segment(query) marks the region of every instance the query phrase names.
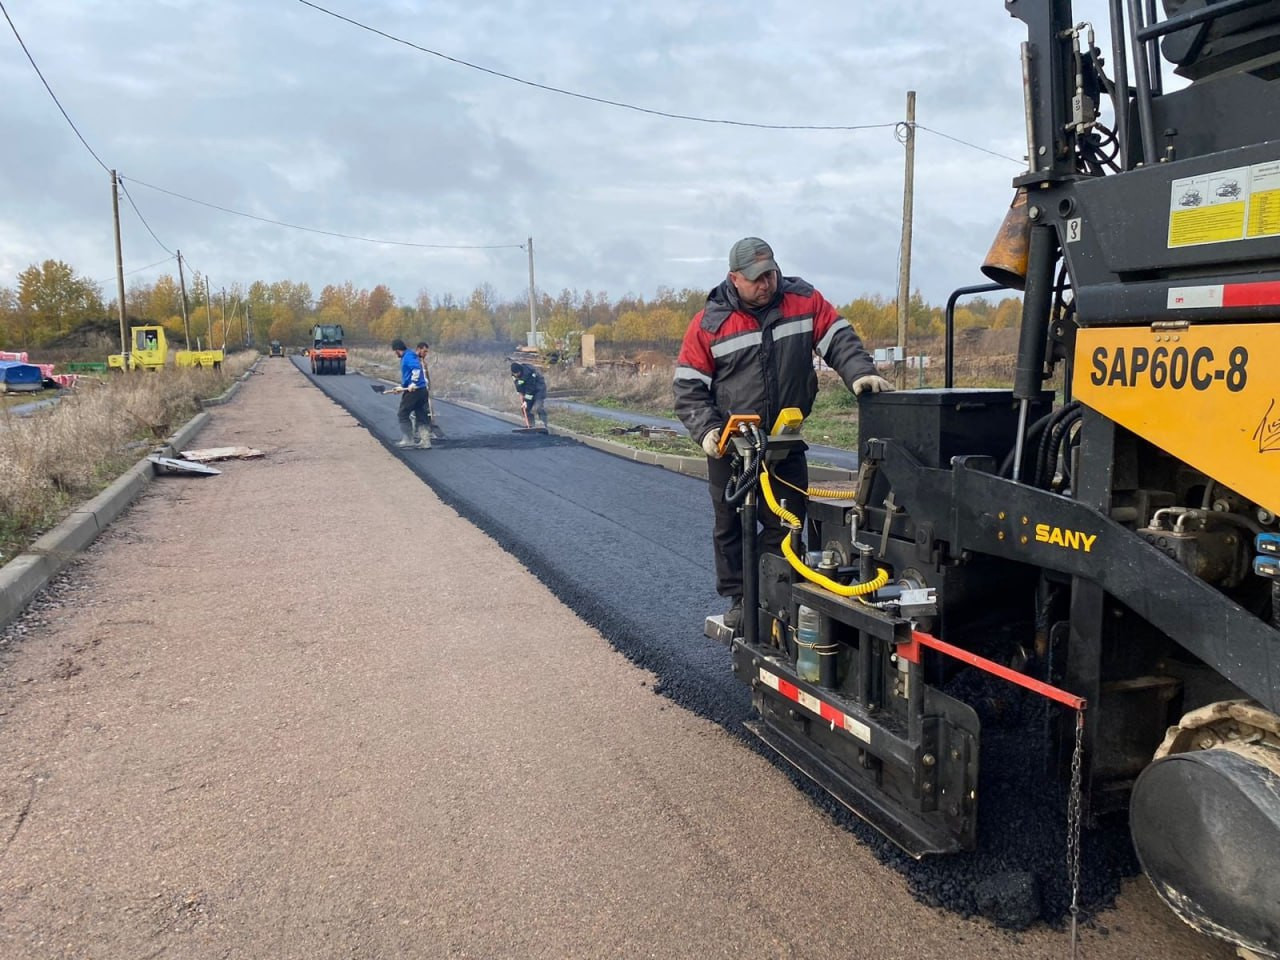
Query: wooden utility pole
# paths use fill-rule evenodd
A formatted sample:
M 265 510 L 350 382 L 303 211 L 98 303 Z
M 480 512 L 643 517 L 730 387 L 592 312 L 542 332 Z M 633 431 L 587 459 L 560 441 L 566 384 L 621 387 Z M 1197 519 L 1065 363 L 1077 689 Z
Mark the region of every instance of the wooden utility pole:
M 188 300 L 183 269 L 183 259 L 180 250 L 177 250 L 177 256 L 180 284 L 182 317 L 184 325 L 184 335 L 185 349 L 190 350 L 190 329 L 188 315 Z
M 915 91 L 908 91 L 906 121 L 903 127 L 905 134 L 899 138 L 905 145 L 905 167 L 903 211 L 897 306 L 897 343 L 903 358 L 896 362 L 896 385 L 898 389 L 906 389 L 906 362 L 907 330 L 910 302 L 910 269 L 913 210 L 913 190 L 915 123 Z
M 537 347 L 536 297 L 534 273 L 534 249 L 532 237 L 528 237 L 527 243 L 529 278 L 529 296 L 530 346 Z
M 113 168 L 110 172 L 111 177 L 117 281 L 119 332 L 121 343 L 121 353 L 124 359 L 124 369 L 129 369 L 130 346 L 126 329 L 126 308 L 118 196 L 118 176 Z
M 207 340 L 204 349 L 213 349 L 212 323 L 211 306 L 211 297 L 208 279 L 206 274 L 204 281 L 206 300 L 207 330 Z

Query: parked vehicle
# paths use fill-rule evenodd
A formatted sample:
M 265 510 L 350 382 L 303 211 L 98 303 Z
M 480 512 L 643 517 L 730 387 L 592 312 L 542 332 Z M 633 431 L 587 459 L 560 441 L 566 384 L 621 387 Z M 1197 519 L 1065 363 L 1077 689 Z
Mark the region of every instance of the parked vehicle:
M 164 328 L 156 325 L 139 325 L 131 328 L 130 338 L 132 350 L 127 354 L 108 355 L 107 363 L 108 369 L 120 371 L 141 369 L 155 371 L 164 368 L 168 363 L 169 348 Z M 174 360 L 175 367 L 199 367 L 220 368 L 225 353 L 220 349 L 175 351 Z

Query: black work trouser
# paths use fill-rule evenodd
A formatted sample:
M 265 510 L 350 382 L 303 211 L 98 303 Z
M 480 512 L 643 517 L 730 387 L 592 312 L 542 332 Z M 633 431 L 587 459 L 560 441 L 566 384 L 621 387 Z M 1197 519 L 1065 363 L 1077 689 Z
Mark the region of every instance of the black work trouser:
M 532 396 L 533 400 L 524 401 L 522 397 L 527 425 L 533 427 L 535 418 L 539 419 L 544 427 L 548 426 L 548 421 L 545 404 L 546 396 L 546 387 L 533 390 Z
M 731 456 L 718 459 L 708 458 L 708 485 L 714 508 L 714 524 L 713 537 L 717 592 L 723 597 L 740 597 L 743 593 L 742 525 L 738 508 L 725 503 L 724 494 L 731 473 Z M 807 497 L 798 491 L 806 491 L 808 484 L 807 462 L 802 451 L 796 451 L 779 463 L 769 466 L 775 499 L 786 501 L 787 510 L 796 515 L 803 525 L 806 515 Z M 757 491 L 757 519 L 764 530 L 758 540 L 760 552 L 780 553 L 782 541 L 788 530 L 764 503 L 763 494 Z
M 426 390 L 419 389 L 406 392 L 402 394 L 398 410 L 398 419 L 402 432 L 406 436 L 412 435 L 415 419 L 418 426 L 425 426 L 429 423 L 428 404 L 428 394 Z

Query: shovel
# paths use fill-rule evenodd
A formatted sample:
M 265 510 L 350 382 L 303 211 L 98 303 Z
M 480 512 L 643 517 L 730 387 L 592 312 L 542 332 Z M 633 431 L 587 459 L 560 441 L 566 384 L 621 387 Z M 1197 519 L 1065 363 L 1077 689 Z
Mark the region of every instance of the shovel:
M 545 434 L 549 431 L 544 427 L 533 425 L 530 419 L 528 406 L 527 402 L 522 400 L 522 413 L 525 426 L 522 428 L 515 428 L 512 432 L 523 434 L 532 434 L 532 433 Z
M 437 423 L 433 400 L 429 393 L 428 398 L 428 404 L 429 420 L 428 429 L 433 438 L 440 439 L 445 439 L 446 435 Z

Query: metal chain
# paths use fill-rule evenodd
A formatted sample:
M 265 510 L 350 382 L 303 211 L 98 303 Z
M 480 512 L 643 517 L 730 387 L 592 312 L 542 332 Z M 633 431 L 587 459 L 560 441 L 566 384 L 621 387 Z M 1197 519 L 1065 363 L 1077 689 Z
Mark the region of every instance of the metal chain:
M 1078 944 L 1079 886 L 1081 846 L 1082 793 L 1081 787 L 1083 749 L 1084 717 L 1083 709 L 1076 712 L 1076 725 L 1073 754 L 1071 764 L 1069 794 L 1067 806 L 1067 869 L 1071 892 L 1069 912 L 1071 919 L 1070 958 L 1076 960 Z

